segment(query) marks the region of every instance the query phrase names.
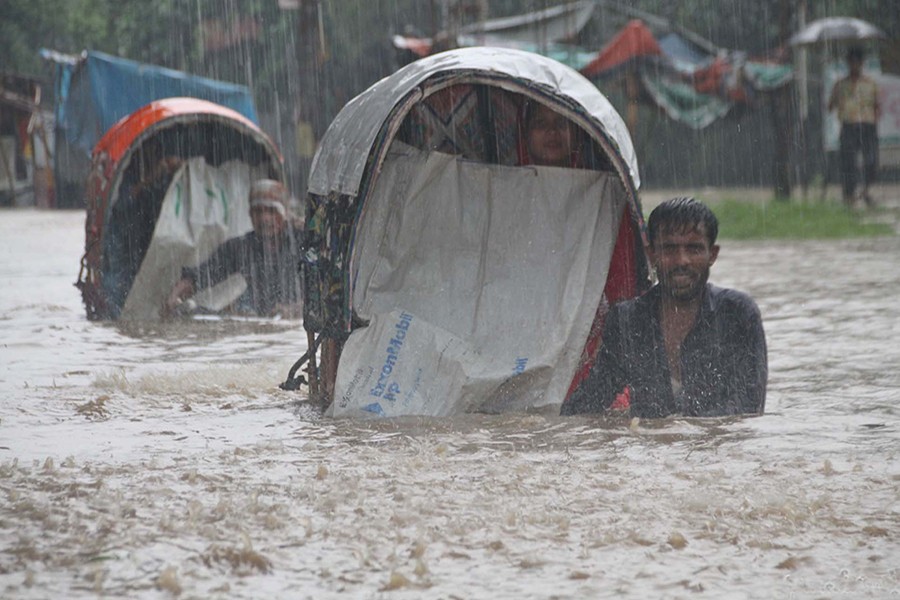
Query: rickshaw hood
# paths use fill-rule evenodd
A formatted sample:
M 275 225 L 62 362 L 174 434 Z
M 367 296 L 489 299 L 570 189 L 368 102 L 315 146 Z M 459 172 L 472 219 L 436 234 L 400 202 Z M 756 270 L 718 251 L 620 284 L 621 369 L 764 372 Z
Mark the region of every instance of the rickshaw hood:
M 420 85 L 435 75 L 453 72 L 479 72 L 496 78 L 498 85 L 519 83 L 574 102 L 607 135 L 624 163 L 634 187 L 639 187 L 639 173 L 633 145 L 625 123 L 612 105 L 596 86 L 576 71 L 552 59 L 528 52 L 498 48 L 474 47 L 444 52 L 412 63 L 383 79 L 349 102 L 336 117 L 325 134 L 311 166 L 309 193 L 325 196 L 334 192 L 344 195 L 357 196 L 369 155 L 383 126 L 396 106 Z
M 114 161 L 118 161 L 138 137 L 142 135 L 148 127 L 165 120 L 181 117 L 190 118 L 195 115 L 204 115 L 210 118 L 219 118 L 242 124 L 250 132 L 261 140 L 265 139 L 266 144 L 278 152 L 256 124 L 236 111 L 224 106 L 205 100 L 187 97 L 173 97 L 154 101 L 121 119 L 108 130 L 97 143 L 93 151 L 94 155 L 105 153 Z

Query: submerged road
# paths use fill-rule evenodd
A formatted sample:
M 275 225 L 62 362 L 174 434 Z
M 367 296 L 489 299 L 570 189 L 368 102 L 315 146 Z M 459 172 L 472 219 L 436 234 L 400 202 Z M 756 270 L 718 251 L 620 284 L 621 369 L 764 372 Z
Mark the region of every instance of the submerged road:
M 306 344 L 300 322 L 181 322 L 153 328 L 87 322 L 74 283 L 83 246 L 83 212 L 17 209 L 0 212 L 0 597 L 9 598 L 532 598 L 886 598 L 900 594 L 900 313 L 900 237 L 826 242 L 725 242 L 711 280 L 752 293 L 762 309 L 770 350 L 770 388 L 766 416 L 746 419 L 668 420 L 631 427 L 627 421 L 542 415 L 467 415 L 455 418 L 358 422 L 324 419 L 296 395 L 276 388 Z

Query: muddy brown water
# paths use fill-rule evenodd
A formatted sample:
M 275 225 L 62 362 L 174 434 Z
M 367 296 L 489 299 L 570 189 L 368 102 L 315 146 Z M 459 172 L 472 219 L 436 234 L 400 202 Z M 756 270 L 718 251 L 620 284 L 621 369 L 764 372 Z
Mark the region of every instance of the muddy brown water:
M 534 415 L 467 415 L 456 418 L 359 422 L 324 419 L 299 396 L 276 388 L 306 344 L 299 321 L 206 321 L 130 327 L 87 322 L 74 283 L 83 244 L 84 212 L 14 209 L 0 215 L 0 598 L 35 598 L 887 598 L 900 593 L 900 237 L 826 242 L 725 242 L 712 281 L 751 292 L 761 306 L 769 344 L 770 378 L 766 415 L 755 419 L 669 420 L 632 426 L 625 420 Z

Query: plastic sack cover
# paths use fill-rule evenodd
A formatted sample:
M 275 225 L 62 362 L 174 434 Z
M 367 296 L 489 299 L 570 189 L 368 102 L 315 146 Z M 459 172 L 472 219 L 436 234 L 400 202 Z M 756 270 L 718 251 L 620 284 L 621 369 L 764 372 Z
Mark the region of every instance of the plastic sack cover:
M 198 266 L 225 240 L 245 234 L 252 229 L 248 206 L 249 186 L 253 180 L 250 167 L 244 162 L 230 161 L 217 167 L 208 165 L 203 157 L 195 157 L 186 162 L 173 179 L 166 193 L 151 242 L 125 303 L 120 319 L 133 320 L 159 320 L 159 312 L 173 285 L 181 276 L 182 266 Z M 194 298 L 198 304 L 212 310 L 220 310 L 236 299 L 246 285 L 241 276 L 231 278 Z
M 593 118 L 612 140 L 625 163 L 635 187 L 639 187 L 638 167 L 634 149 L 624 121 L 595 85 L 574 70 L 554 60 L 532 53 L 508 49 L 475 47 L 455 50 L 434 55 L 410 64 L 380 81 L 349 102 L 330 125 L 313 160 L 310 173 L 309 193 L 326 196 L 333 192 L 356 197 L 364 172 L 367 158 L 381 128 L 398 102 L 428 78 L 440 73 L 471 70 L 492 74 L 520 85 L 541 87 L 546 92 L 570 99 L 582 107 L 586 114 Z
M 574 372 L 603 289 L 626 195 L 614 174 L 547 167 L 509 167 L 466 161 L 445 154 L 423 152 L 395 143 L 362 218 L 355 249 L 357 269 L 353 298 L 357 313 L 371 324 L 352 333 L 343 348 L 335 389 L 334 415 L 447 415 L 469 410 L 515 410 L 562 402 Z

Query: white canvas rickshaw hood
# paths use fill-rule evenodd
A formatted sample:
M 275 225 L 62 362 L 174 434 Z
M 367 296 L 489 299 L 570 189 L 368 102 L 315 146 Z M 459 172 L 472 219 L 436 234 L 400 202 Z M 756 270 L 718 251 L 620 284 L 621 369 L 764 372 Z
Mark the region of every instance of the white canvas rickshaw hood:
M 443 52 L 412 63 L 383 79 L 349 102 L 336 117 L 327 130 L 314 157 L 310 170 L 309 193 L 324 196 L 334 193 L 354 197 L 358 194 L 370 152 L 377 141 L 379 133 L 397 105 L 419 86 L 433 76 L 453 72 L 470 72 L 493 76 L 495 84 L 525 94 L 532 88 L 534 97 L 549 96 L 572 103 L 579 108 L 577 117 L 589 119 L 605 135 L 627 172 L 619 174 L 627 178 L 626 187 L 638 188 L 640 183 L 637 162 L 632 142 L 624 121 L 612 105 L 596 86 L 573 69 L 554 60 L 534 53 L 502 48 L 473 47 Z

